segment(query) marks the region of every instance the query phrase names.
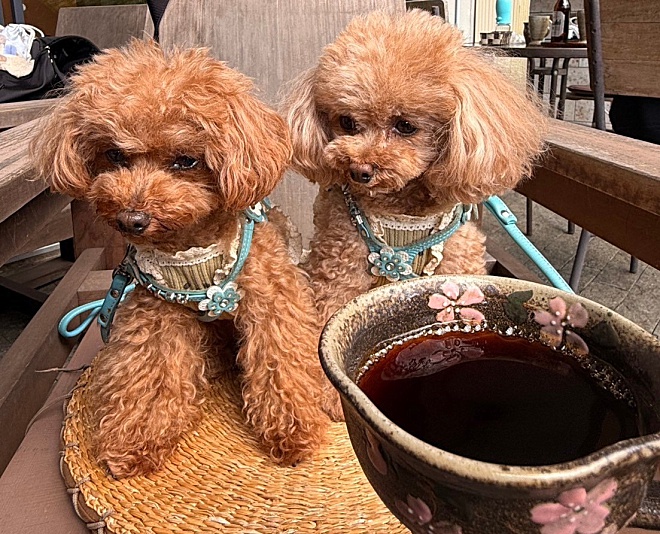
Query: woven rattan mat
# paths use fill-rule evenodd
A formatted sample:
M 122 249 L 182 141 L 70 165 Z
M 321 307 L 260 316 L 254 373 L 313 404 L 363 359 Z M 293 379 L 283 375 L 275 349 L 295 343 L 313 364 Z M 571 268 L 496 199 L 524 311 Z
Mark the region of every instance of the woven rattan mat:
M 62 434 L 63 448 L 61 459 L 62 472 L 78 514 L 95 533 L 184 533 L 219 532 L 248 534 L 301 533 L 389 533 L 408 532 L 382 504 L 364 476 L 354 455 L 344 424 L 334 423 L 331 428 L 328 443 L 313 459 L 293 468 L 277 467 L 269 461 L 242 421 L 238 386 L 229 373 L 214 387 L 201 424 L 183 437 L 178 449 L 162 471 L 152 475 L 121 480 L 109 478 L 90 455 L 88 416 L 86 412 L 86 386 L 91 368 L 83 375 L 67 405 Z

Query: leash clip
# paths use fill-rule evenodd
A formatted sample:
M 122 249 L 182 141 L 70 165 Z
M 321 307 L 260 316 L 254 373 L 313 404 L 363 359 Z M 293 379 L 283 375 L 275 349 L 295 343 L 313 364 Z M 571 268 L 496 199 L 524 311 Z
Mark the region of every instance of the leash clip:
M 122 299 L 127 287 L 133 279 L 133 275 L 130 267 L 132 259 L 133 251 L 132 247 L 129 247 L 125 256 L 121 263 L 114 269 L 112 283 L 102 303 L 97 320 L 100 327 L 102 339 L 104 343 L 108 342 L 111 328 L 115 313 L 118 306 Z

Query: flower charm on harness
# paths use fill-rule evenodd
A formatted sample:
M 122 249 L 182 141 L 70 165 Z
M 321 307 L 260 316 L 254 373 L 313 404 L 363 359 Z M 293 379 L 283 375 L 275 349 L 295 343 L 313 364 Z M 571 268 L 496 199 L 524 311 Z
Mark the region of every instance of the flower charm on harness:
M 409 255 L 404 251 L 395 251 L 390 247 L 384 247 L 378 252 L 373 252 L 369 254 L 368 261 L 372 264 L 371 273 L 376 276 L 381 276 L 386 277 L 388 281 L 393 282 L 404 279 L 413 273 L 412 267 L 409 263 L 410 259 Z
M 231 282 L 222 287 L 215 285 L 209 287 L 206 293 L 208 298 L 199 302 L 198 309 L 202 311 L 206 311 L 210 317 L 216 317 L 226 313 L 234 312 L 238 308 L 238 303 L 242 296 L 242 293 L 234 282 Z

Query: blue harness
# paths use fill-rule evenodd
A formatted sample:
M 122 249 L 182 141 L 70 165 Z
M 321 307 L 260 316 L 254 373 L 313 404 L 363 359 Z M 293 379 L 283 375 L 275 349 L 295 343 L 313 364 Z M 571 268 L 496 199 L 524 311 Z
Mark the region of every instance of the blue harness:
M 213 321 L 225 313 L 230 313 L 236 310 L 242 294 L 235 282 L 243 267 L 250 251 L 255 223 L 267 221 L 267 212 L 272 206 L 267 198 L 261 202 L 245 210 L 240 245 L 237 258 L 228 275 L 219 283 L 202 290 L 182 290 L 169 288 L 156 282 L 152 276 L 140 270 L 135 259 L 136 249 L 130 244 L 124 258 L 118 267 L 114 270 L 112 284 L 104 299 L 92 302 L 77 308 L 66 314 L 60 322 L 58 329 L 60 334 L 66 337 L 73 337 L 83 331 L 97 315 L 103 341 L 108 341 L 113 320 L 118 306 L 126 294 L 134 288 L 133 280 L 156 297 L 171 303 L 187 304 L 194 303 L 200 312 L 198 319 L 202 321 Z M 72 331 L 68 331 L 68 325 L 73 318 L 80 314 L 91 310 L 90 314 L 79 327 Z
M 407 245 L 398 247 L 391 247 L 381 239 L 377 238 L 355 200 L 351 195 L 348 186 L 342 186 L 342 192 L 352 221 L 369 250 L 368 260 L 371 265 L 370 271 L 372 275 L 386 277 L 389 282 L 419 277 L 412 269 L 412 263 L 420 253 L 446 240 L 457 231 L 460 226 L 470 220 L 473 206 L 461 204 L 456 206 L 452 220 L 446 228 L 441 231 Z M 519 229 L 516 224 L 517 219 L 499 197 L 493 195 L 483 203 L 514 241 L 537 266 L 550 282 L 557 288 L 572 293 L 572 289 L 550 263 Z
M 371 265 L 370 272 L 376 276 L 386 277 L 390 281 L 405 280 L 419 276 L 413 271 L 412 264 L 418 255 L 428 249 L 445 241 L 458 230 L 461 225 L 470 220 L 473 206 L 461 204 L 456 206 L 452 219 L 446 228 L 429 236 L 404 246 L 394 247 L 389 246 L 386 242 L 376 237 L 367 220 L 350 193 L 349 189 L 346 185 L 341 188 L 352 222 L 357 228 L 369 251 L 368 260 Z

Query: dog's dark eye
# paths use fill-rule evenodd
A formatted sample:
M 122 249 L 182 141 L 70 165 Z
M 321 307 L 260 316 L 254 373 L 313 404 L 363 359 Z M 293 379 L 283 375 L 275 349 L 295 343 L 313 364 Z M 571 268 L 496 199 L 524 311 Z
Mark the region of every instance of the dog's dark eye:
M 115 165 L 124 167 L 128 165 L 128 161 L 126 156 L 121 149 L 111 149 L 106 151 L 105 155 L 110 162 Z
M 342 129 L 348 133 L 352 134 L 357 132 L 357 125 L 354 119 L 348 116 L 339 116 L 339 124 Z
M 415 126 L 409 122 L 403 119 L 398 119 L 394 126 L 394 130 L 398 133 L 402 135 L 407 136 L 414 134 L 417 130 Z
M 177 170 L 189 170 L 195 168 L 198 164 L 198 160 L 190 156 L 185 155 L 177 156 L 172 165 L 172 169 Z

